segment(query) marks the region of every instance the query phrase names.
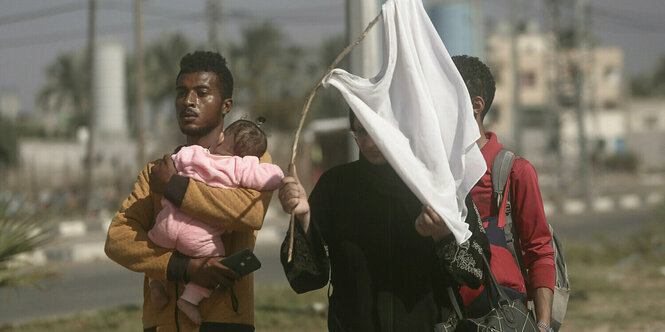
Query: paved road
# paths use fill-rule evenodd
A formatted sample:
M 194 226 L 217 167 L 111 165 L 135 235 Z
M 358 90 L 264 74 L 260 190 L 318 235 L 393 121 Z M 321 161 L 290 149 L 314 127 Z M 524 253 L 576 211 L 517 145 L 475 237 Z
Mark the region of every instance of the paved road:
M 24 287 L 0 289 L 0 322 L 5 323 L 21 322 L 38 318 L 45 318 L 85 311 L 128 304 L 141 304 L 142 276 L 137 273 L 130 272 L 119 266 L 108 261 L 73 265 L 69 264 L 60 265 L 56 267 L 57 277 L 43 281 L 38 284 L 39 288 L 32 288 Z
M 124 305 L 140 305 L 142 301 L 142 295 L 143 275 L 125 269 L 109 260 L 78 264 L 61 264 L 53 267 L 57 272 L 57 277 L 40 282 L 37 288 L 30 287 L 0 288 L 0 326 L 4 323 L 15 323 L 42 318 L 53 317 L 91 310 Z M 279 261 L 279 248 L 275 246 L 271 247 L 266 246 L 257 248 L 256 254 L 262 263 L 262 267 L 255 275 L 256 283 L 287 283 Z
M 127 270 L 107 260 L 92 263 L 59 265 L 57 277 L 40 283 L 41 289 L 21 287 L 0 289 L 0 326 L 4 323 L 13 323 L 75 313 L 83 311 L 123 305 L 139 305 L 142 300 L 142 275 Z M 564 241 L 594 240 L 604 236 L 622 236 L 641 228 L 651 218 L 650 213 L 640 210 L 596 213 L 567 216 L 562 215 L 551 217 L 550 220 Z M 282 268 L 279 262 L 279 249 L 277 245 L 266 245 L 257 247 L 256 253 L 262 263 L 262 267 L 255 275 L 256 284 L 271 283 L 286 283 Z
M 563 241 L 593 241 L 605 238 L 615 238 L 622 237 L 640 230 L 651 221 L 656 219 L 649 209 L 639 209 L 637 210 L 620 210 L 609 212 L 584 213 L 572 216 L 568 215 L 556 215 L 548 218 L 548 220 L 559 235 Z

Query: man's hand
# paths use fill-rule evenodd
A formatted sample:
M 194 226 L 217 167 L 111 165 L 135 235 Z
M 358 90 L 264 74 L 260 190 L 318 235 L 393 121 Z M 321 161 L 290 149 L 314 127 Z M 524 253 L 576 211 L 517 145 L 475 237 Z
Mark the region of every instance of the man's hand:
M 299 220 L 304 231 L 307 232 L 309 225 L 310 207 L 307 199 L 307 195 L 304 188 L 300 183 L 297 174 L 295 166 L 292 166 L 289 171 L 290 175 L 282 179 L 278 194 L 282 207 L 285 212 L 290 214 L 292 213 L 296 215 L 298 220 Z
M 441 217 L 429 206 L 423 206 L 421 214 L 417 218 L 415 222 L 415 228 L 418 233 L 422 236 L 430 236 L 436 241 L 437 241 L 449 234 L 451 234 L 451 232 Z
M 192 258 L 189 263 L 187 269 L 187 275 L 189 282 L 193 282 L 209 289 L 213 289 L 219 287 L 232 287 L 235 281 L 241 277 L 234 271 L 219 262 L 222 257 L 204 257 L 202 258 Z
M 166 191 L 166 188 L 172 176 L 177 173 L 173 160 L 169 154 L 165 154 L 161 160 L 157 160 L 153 166 L 151 170 L 149 182 L 150 186 L 150 190 L 155 193 L 162 194 Z

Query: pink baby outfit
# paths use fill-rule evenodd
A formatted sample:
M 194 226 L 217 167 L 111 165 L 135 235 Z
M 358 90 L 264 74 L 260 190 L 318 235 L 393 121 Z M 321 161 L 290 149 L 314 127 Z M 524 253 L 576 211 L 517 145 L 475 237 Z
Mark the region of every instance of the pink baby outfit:
M 207 149 L 197 145 L 182 147 L 172 158 L 179 175 L 186 176 L 214 187 L 230 189 L 241 187 L 264 191 L 277 189 L 284 175 L 279 166 L 268 163 L 259 163 L 259 159 L 254 156 L 224 156 L 211 154 Z M 156 244 L 165 248 L 172 248 L 188 256 L 195 257 L 224 256 L 225 252 L 221 237 L 225 230 L 210 225 L 186 215 L 166 199 L 162 197 L 161 202 L 163 208 L 158 215 L 153 227 L 148 233 L 149 238 Z M 212 291 L 190 282 L 186 287 L 181 297 L 191 303 L 198 304 L 203 297 L 208 298 Z

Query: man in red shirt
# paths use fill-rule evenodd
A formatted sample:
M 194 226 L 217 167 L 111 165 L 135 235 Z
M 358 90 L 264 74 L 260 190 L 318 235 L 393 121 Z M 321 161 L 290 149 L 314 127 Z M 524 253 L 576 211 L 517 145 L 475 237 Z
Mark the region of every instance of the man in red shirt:
M 546 220 L 535 168 L 525 159 L 515 158 L 506 187 L 511 198 L 511 213 L 523 254 L 522 264 L 528 271 L 528 279 L 526 283 L 519 268 L 509 250 L 494 238 L 504 237 L 502 228 L 505 224 L 505 212 L 498 209 L 505 206 L 508 195 L 504 195 L 501 207 L 497 208 L 493 203 L 491 173 L 491 166 L 495 157 L 503 147 L 498 141 L 496 134 L 484 130 L 483 121 L 493 101 L 495 90 L 495 81 L 488 67 L 477 58 L 461 55 L 452 58 L 465 82 L 471 98 L 475 118 L 480 129 L 481 137 L 477 142 L 487 164 L 487 171 L 470 192 L 487 231 L 491 245 L 491 269 L 504 290 L 512 298 L 533 299 L 539 328 L 544 332 L 549 332 L 551 309 L 555 279 L 554 254 L 550 241 L 551 235 Z M 460 292 L 470 314 L 485 314 L 489 308 L 486 291 L 463 287 Z

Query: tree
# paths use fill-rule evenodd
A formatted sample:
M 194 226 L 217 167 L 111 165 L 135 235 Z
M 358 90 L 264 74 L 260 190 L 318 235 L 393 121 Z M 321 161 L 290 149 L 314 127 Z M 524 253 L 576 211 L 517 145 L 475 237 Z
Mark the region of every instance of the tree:
M 91 86 L 87 72 L 87 56 L 82 52 L 73 52 L 59 55 L 54 62 L 47 67 L 46 72 L 46 83 L 39 92 L 37 99 L 38 105 L 47 112 L 54 111 L 63 119 L 62 124 L 66 134 L 72 136 L 78 127 L 87 126 L 88 122 L 88 109 L 91 102 L 88 97 Z
M 663 55 L 650 75 L 640 75 L 632 78 L 630 83 L 631 91 L 634 96 L 639 96 L 644 97 L 648 96 L 665 95 L 665 57 Z
M 655 94 L 661 95 L 665 95 L 665 56 L 662 56 L 655 70 L 652 78 L 653 90 Z
M 337 89 L 330 88 L 328 89 L 321 89 L 317 94 L 312 104 L 312 109 L 317 111 L 312 113 L 314 118 L 328 118 L 344 116 L 348 115 L 349 107 Z M 337 56 L 347 45 L 345 36 L 340 35 L 326 40 L 321 44 L 319 52 L 319 57 L 314 69 L 318 79 L 333 62 Z M 349 63 L 347 58 L 345 58 L 339 63 L 338 68 L 343 68 L 348 70 Z
M 147 46 L 145 57 L 145 78 L 146 96 L 150 110 L 150 121 L 146 122 L 146 129 L 154 136 L 165 138 L 178 137 L 172 133 L 177 130 L 176 124 L 173 120 L 173 108 L 170 103 L 174 97 L 176 76 L 179 70 L 179 61 L 191 48 L 190 42 L 180 34 L 166 35 Z M 135 59 L 134 55 L 128 55 L 126 68 L 127 72 L 127 93 L 129 112 L 128 122 L 133 136 L 137 135 L 135 112 L 130 111 L 136 107 L 136 98 Z M 166 140 L 164 145 L 173 146 L 172 142 Z M 164 107 L 165 103 L 169 106 Z
M 302 71 L 304 53 L 300 47 L 293 46 L 285 47 L 286 41 L 281 31 L 271 23 L 266 22 L 251 26 L 242 31 L 242 44 L 233 48 L 233 58 L 237 60 L 232 64 L 237 86 L 236 103 L 247 103 L 253 116 L 265 116 L 271 125 L 283 129 L 292 129 L 297 124 L 299 111 L 305 95 L 303 86 Z
M 17 133 L 14 124 L 0 116 L 0 169 L 10 166 L 15 166 L 18 162 L 18 148 Z
M 652 86 L 650 78 L 645 75 L 638 75 L 640 76 L 633 77 L 630 81 L 630 86 L 631 92 L 633 96 L 645 97 L 650 95 L 652 91 Z
M 152 109 L 157 109 L 160 105 L 166 101 L 171 101 L 174 99 L 175 81 L 176 76 L 179 71 L 179 66 L 180 60 L 190 49 L 190 43 L 186 38 L 179 34 L 173 34 L 161 38 L 148 46 L 146 54 L 146 84 L 149 88 L 147 91 L 147 97 Z

